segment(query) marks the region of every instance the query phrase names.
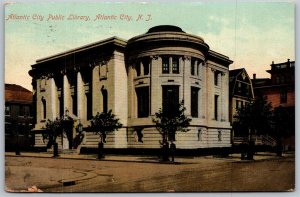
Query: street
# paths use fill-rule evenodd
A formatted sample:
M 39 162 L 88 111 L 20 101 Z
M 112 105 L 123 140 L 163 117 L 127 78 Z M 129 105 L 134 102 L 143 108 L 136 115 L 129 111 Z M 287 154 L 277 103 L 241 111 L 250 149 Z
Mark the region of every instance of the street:
M 6 186 L 6 191 L 15 191 L 26 190 L 28 187 L 35 186 L 45 192 L 175 192 L 206 191 L 293 191 L 295 182 L 295 160 L 293 156 L 255 161 L 238 161 L 226 158 L 201 157 L 195 158 L 179 158 L 175 164 L 154 162 L 157 158 L 148 157 L 148 162 L 122 161 L 114 161 L 78 159 L 63 159 L 14 156 L 6 156 L 5 166 Z

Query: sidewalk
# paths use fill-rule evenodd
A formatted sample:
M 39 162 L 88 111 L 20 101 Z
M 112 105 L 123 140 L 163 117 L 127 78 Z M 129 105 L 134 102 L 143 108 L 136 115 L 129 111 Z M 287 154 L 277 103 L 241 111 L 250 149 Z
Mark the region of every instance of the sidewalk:
M 126 162 L 130 162 L 153 163 L 162 163 L 157 156 L 145 155 L 106 155 L 104 159 L 101 159 L 101 161 L 107 161 Z M 249 162 L 249 160 L 241 160 L 241 154 L 231 154 L 227 157 L 205 156 L 192 157 L 176 156 L 175 159 L 175 164 L 179 164 L 198 163 L 206 159 L 223 160 L 234 162 L 239 162 L 237 161 L 245 162 Z M 21 152 L 21 155 L 16 155 L 15 152 L 5 152 L 5 157 L 26 157 L 49 158 L 53 158 L 53 153 L 49 152 Z M 56 159 L 65 159 L 88 160 L 96 160 L 98 155 L 93 154 L 89 154 L 67 153 L 60 153 Z M 268 160 L 273 159 L 281 159 L 274 153 L 264 152 L 260 152 L 254 155 L 254 161 Z M 294 153 L 285 153 L 282 157 L 294 157 Z M 172 163 L 170 162 L 162 162 L 165 163 Z

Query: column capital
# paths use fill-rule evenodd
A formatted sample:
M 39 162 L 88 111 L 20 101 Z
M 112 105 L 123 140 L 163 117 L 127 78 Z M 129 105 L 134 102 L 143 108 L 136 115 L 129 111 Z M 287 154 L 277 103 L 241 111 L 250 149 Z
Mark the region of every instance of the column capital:
M 65 75 L 67 74 L 67 69 L 65 67 L 64 69 L 60 70 L 60 74 Z
M 191 56 L 183 56 L 183 60 L 187 60 L 190 61 L 191 60 Z
M 156 60 L 160 57 L 157 55 L 153 55 L 149 57 L 151 58 L 149 59 L 154 60 L 152 59 Z
M 79 65 L 75 65 L 74 68 L 75 73 L 76 72 L 80 72 L 81 68 Z

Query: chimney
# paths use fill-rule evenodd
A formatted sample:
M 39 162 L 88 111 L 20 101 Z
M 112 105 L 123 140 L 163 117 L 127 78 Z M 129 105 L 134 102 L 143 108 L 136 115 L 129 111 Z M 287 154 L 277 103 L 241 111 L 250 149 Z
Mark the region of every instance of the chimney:
M 256 77 L 256 73 L 253 73 L 253 78 L 255 81 Z

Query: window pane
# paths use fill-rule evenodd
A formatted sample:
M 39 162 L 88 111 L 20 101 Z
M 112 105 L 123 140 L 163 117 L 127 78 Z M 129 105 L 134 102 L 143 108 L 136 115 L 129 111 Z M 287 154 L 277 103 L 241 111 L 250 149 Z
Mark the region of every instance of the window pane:
M 5 106 L 5 115 L 10 115 L 10 106 Z
M 30 116 L 30 107 L 28 106 L 24 106 L 24 115 L 26 116 Z
M 287 90 L 285 89 L 281 89 L 280 92 L 280 103 L 286 103 L 287 101 Z
M 179 72 L 179 58 L 177 57 L 173 57 L 172 60 L 172 65 L 173 63 L 172 68 L 172 72 L 176 74 L 180 73 Z
M 169 58 L 167 57 L 162 57 L 162 73 L 169 73 Z

